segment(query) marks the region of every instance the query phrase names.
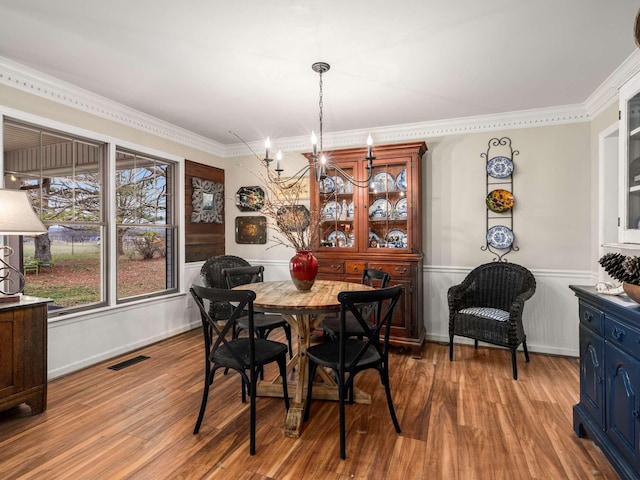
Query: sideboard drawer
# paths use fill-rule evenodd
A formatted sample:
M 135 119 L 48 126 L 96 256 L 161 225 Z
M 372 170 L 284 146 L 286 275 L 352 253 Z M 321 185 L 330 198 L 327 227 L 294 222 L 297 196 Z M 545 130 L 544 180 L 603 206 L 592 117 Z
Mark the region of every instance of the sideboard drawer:
M 579 307 L 579 313 L 580 323 L 584 325 L 600 335 L 603 335 L 604 321 L 604 313 L 600 310 L 580 300 Z
M 362 275 L 362 273 L 365 269 L 367 265 L 363 262 L 357 262 L 347 261 L 346 264 L 346 271 L 347 275 Z
M 370 263 L 369 267 L 377 270 L 381 270 L 390 274 L 392 279 L 400 277 L 411 277 L 411 263 Z
M 607 315 L 605 319 L 605 340 L 609 341 L 624 351 L 632 355 L 637 355 L 640 348 L 640 329 L 632 327 L 619 321 L 613 317 Z
M 344 274 L 345 269 L 344 268 L 344 263 L 340 261 L 334 260 L 324 262 L 319 262 L 318 271 L 321 273 Z

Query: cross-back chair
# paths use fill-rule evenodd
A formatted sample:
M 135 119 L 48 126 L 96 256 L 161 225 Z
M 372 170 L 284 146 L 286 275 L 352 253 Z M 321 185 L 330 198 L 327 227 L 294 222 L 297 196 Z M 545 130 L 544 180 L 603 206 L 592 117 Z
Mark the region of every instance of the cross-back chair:
M 362 274 L 361 283 L 375 288 L 387 288 L 391 280 L 390 274 L 381 270 L 370 268 L 365 268 Z M 324 337 L 330 340 L 335 340 L 339 334 L 340 330 L 340 319 L 338 315 L 326 316 L 321 323 Z M 352 315 L 347 314 L 345 330 L 345 335 L 362 338 L 363 331 L 360 325 Z M 365 314 L 365 319 L 369 322 L 374 311 L 371 307 Z
M 293 356 L 292 349 L 291 328 L 281 315 L 254 312 L 254 328 L 258 338 L 266 339 L 272 331 L 279 328 L 283 329 L 287 340 L 290 359 Z M 222 269 L 222 274 L 225 279 L 227 288 L 231 289 L 237 286 L 253 283 L 262 282 L 263 280 L 264 267 L 259 264 L 254 266 L 246 266 L 227 268 Z M 239 317 L 236 322 L 233 334 L 234 338 L 237 338 L 242 330 L 248 330 L 248 319 L 245 317 Z
M 219 369 L 232 369 L 240 374 L 242 385 L 242 401 L 246 402 L 245 388 L 250 398 L 250 454 L 255 455 L 256 407 L 256 389 L 259 373 L 265 365 L 276 362 L 281 375 L 285 408 L 289 410 L 289 402 L 286 377 L 287 346 L 279 342 L 256 338 L 253 319 L 254 314 L 253 302 L 256 297 L 255 292 L 248 290 L 237 291 L 192 285 L 190 291 L 200 311 L 203 329 L 205 352 L 205 377 L 202 401 L 197 421 L 193 433 L 197 434 L 201 426 L 206 408 L 210 387 L 213 383 L 215 372 Z M 232 307 L 231 315 L 227 320 L 219 322 L 210 317 L 205 301 L 212 302 L 228 302 Z M 235 322 L 239 317 L 247 314 L 249 337 L 231 338 Z
M 331 369 L 335 375 L 338 388 L 339 400 L 340 459 L 346 459 L 345 404 L 350 391 L 352 391 L 354 378 L 358 373 L 368 369 L 374 369 L 378 371 L 385 390 L 389 410 L 396 433 L 401 431 L 392 401 L 389 378 L 389 333 L 394 309 L 402 293 L 403 286 L 397 285 L 392 287 L 363 291 L 347 291 L 337 294 L 341 305 L 340 314 L 340 332 L 337 340 L 313 345 L 306 350 L 309 363 L 309 371 L 304 419 L 308 421 L 310 410 L 314 377 L 319 366 Z M 363 331 L 362 339 L 353 338 L 346 335 L 346 321 L 348 314 L 352 315 Z M 372 325 L 362 316 L 363 305 L 373 305 L 376 310 L 376 322 Z M 384 329 L 383 342 L 379 341 L 382 329 Z

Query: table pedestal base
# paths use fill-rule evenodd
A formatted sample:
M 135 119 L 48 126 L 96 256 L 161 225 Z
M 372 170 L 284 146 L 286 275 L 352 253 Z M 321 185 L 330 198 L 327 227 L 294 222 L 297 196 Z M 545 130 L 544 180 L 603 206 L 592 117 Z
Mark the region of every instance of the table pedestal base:
M 310 333 L 321 322 L 323 315 L 297 315 L 297 318 L 291 315 L 283 314 L 283 318 L 289 323 L 298 336 L 298 351 L 287 364 L 287 383 L 289 395 L 292 399 L 285 423 L 285 437 L 299 437 L 304 415 L 304 410 L 307 390 L 308 360 L 305 353 L 310 344 Z M 313 399 L 339 401 L 338 388 L 331 374 L 322 368 L 317 368 L 317 376 L 323 381 L 313 385 Z M 259 396 L 282 397 L 282 383 L 280 375 L 271 382 L 265 381 L 260 381 L 255 392 Z M 354 402 L 371 404 L 371 395 L 364 392 L 354 387 Z M 297 380 L 295 374 L 294 369 L 297 373 Z

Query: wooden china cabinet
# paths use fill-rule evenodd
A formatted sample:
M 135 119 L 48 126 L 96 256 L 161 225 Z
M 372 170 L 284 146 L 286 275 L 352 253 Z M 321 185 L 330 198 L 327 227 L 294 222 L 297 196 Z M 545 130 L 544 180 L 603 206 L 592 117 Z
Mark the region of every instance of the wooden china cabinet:
M 313 251 L 319 262 L 319 279 L 360 282 L 363 269 L 372 268 L 383 270 L 391 274 L 391 285 L 401 284 L 405 287 L 403 297 L 397 306 L 392 323 L 391 340 L 392 345 L 412 348 L 414 355 L 418 356 L 425 339 L 423 312 L 423 274 L 421 184 L 421 163 L 427 147 L 424 141 L 375 147 L 371 180 L 365 183 L 368 173 L 365 147 L 324 152 L 330 164 L 334 164 L 361 183 L 362 187 L 353 186 L 335 169 L 327 168 L 327 177 L 321 182 L 311 182 L 311 208 L 321 211 L 320 238 Z M 304 155 L 311 161 L 310 154 Z

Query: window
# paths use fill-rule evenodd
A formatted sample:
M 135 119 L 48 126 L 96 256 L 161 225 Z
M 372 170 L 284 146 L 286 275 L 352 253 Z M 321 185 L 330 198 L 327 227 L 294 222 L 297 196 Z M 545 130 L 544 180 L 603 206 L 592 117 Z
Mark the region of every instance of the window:
M 29 191 L 34 208 L 48 228 L 48 233 L 34 238 L 23 237 L 21 244 L 22 268 L 27 280 L 24 294 L 53 298 L 51 316 L 70 311 L 107 305 L 111 301 L 122 302 L 175 291 L 177 286 L 177 256 L 176 185 L 177 167 L 174 162 L 119 147 L 115 147 L 115 158 L 109 158 L 109 144 L 12 120 L 5 120 L 3 127 L 5 188 L 19 188 Z M 108 177 L 109 164 L 115 166 L 115 178 Z M 111 259 L 109 246 L 115 242 L 115 257 Z
M 121 149 L 116 149 L 116 176 L 115 180 L 117 244 L 117 300 L 158 293 L 176 288 L 176 271 L 175 246 L 177 235 L 177 227 L 174 217 L 174 185 L 175 169 L 172 163 Z

